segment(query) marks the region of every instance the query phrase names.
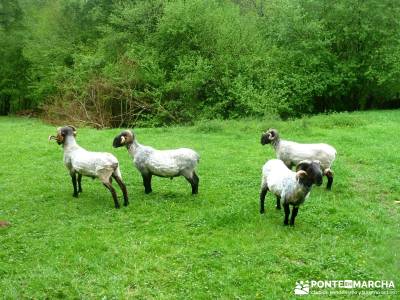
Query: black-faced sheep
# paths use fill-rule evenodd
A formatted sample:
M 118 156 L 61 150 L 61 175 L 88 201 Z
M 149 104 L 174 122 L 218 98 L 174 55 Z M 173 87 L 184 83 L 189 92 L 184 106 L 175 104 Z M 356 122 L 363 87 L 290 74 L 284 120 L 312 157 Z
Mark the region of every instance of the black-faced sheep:
M 277 158 L 283 161 L 290 170 L 295 165 L 304 160 L 319 160 L 321 164 L 321 169 L 328 180 L 327 189 L 331 189 L 333 181 L 333 172 L 331 167 L 336 157 L 336 151 L 332 146 L 323 143 L 315 144 L 304 144 L 280 139 L 277 129 L 270 129 L 261 135 L 261 144 L 263 145 L 271 143 L 276 153 Z
M 126 130 L 114 138 L 113 145 L 115 148 L 125 146 L 133 160 L 136 167 L 140 172 L 142 176 L 146 194 L 152 192 L 151 181 L 153 175 L 161 177 L 174 178 L 172 177 L 183 176 L 191 184 L 192 190 L 192 194 L 198 194 L 199 179 L 195 171 L 195 169 L 199 161 L 199 155 L 191 149 L 186 148 L 182 148 L 170 150 L 157 150 L 149 146 L 146 146 L 139 144 L 133 132 L 129 130 Z
M 318 161 L 303 161 L 298 164 L 296 168 L 297 172 L 291 171 L 280 159 L 273 159 L 266 162 L 262 169 L 262 180 L 260 196 L 260 213 L 263 214 L 265 212 L 264 205 L 266 194 L 269 191 L 276 195 L 277 199 L 277 209 L 281 209 L 281 204 L 283 205 L 285 213 L 284 225 L 293 225 L 298 212 L 299 207 L 309 195 L 313 184 L 322 185 L 322 174 L 320 164 Z M 289 224 L 290 210 L 289 205 L 293 206 Z

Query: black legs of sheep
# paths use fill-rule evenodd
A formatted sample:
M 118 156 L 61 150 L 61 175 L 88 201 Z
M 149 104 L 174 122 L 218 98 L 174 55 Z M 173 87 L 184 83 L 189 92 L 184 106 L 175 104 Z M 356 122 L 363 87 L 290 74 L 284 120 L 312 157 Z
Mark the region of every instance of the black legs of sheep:
M 289 204 L 283 204 L 285 215 L 284 221 L 284 225 L 289 225 L 293 226 L 295 221 L 295 219 L 298 213 L 298 207 L 293 207 L 291 217 L 290 214 L 290 209 Z M 268 192 L 268 188 L 262 188 L 260 194 L 260 213 L 263 214 L 265 213 L 265 200 L 267 192 Z M 281 199 L 278 195 L 276 198 L 276 207 L 277 209 L 281 209 L 281 203 L 280 201 Z M 289 215 L 290 217 L 290 224 L 289 221 Z
M 290 225 L 293 226 L 294 224 L 295 219 L 298 213 L 298 209 L 299 209 L 298 207 L 294 207 L 293 206 L 292 211 L 290 222 Z
M 142 174 L 144 189 L 145 187 L 145 193 L 148 194 L 152 192 L 151 182 L 152 176 L 152 174 Z
M 81 193 L 82 191 L 81 183 L 82 175 L 80 174 L 78 174 L 78 180 L 77 178 L 78 186 L 78 192 Z
M 192 177 L 185 177 L 187 181 L 191 184 L 192 190 L 192 194 L 198 194 L 199 176 L 198 178 L 197 174 L 193 171 Z
M 280 210 L 281 208 L 281 197 L 277 196 L 276 199 L 276 209 Z
M 267 193 L 269 189 L 267 188 L 263 188 L 261 189 L 260 198 L 260 212 L 261 214 L 265 213 L 265 198 Z M 280 200 L 281 199 L 278 195 L 276 198 L 277 199 L 276 204 L 276 209 L 281 209 L 281 205 Z
M 289 221 L 290 209 L 289 204 L 283 204 L 285 213 L 284 224 L 285 225 L 295 226 L 294 225 L 295 219 L 298 213 L 298 207 L 294 207 L 292 208 L 292 212 L 290 218 L 290 224 Z
M 326 188 L 329 190 L 331 190 L 333 182 L 333 171 L 329 169 L 326 169 L 324 172 L 324 174 L 327 178 L 328 180 Z
M 192 194 L 198 194 L 199 178 L 195 172 L 193 171 L 192 175 L 190 176 L 183 175 L 186 179 L 191 185 L 192 189 Z M 151 182 L 152 176 L 152 174 L 142 174 L 144 189 L 145 187 L 145 193 L 148 194 L 152 192 Z
M 102 184 L 111 192 L 114 202 L 115 206 L 115 208 L 120 208 L 120 205 L 118 201 L 116 192 L 111 183 L 109 182 L 105 183 Z
M 124 206 L 128 206 L 129 202 L 128 198 L 127 191 L 126 187 L 121 178 L 113 174 L 112 177 L 113 178 L 115 179 L 121 189 L 123 193 L 124 201 Z M 111 183 L 112 180 L 111 177 L 110 177 L 108 182 L 103 182 L 103 184 L 111 193 L 114 201 L 115 207 L 116 208 L 120 208 L 120 204 L 119 204 L 116 192 Z
M 110 178 L 104 182 L 103 181 L 103 185 L 111 192 L 114 202 L 115 206 L 115 208 L 120 208 L 120 204 L 119 204 L 116 192 L 112 185 L 112 178 L 114 178 L 123 192 L 124 202 L 124 206 L 128 206 L 129 203 L 127 191 L 126 187 L 121 178 L 115 174 L 112 174 Z M 82 193 L 82 189 L 81 185 L 82 175 L 78 173 L 78 177 L 77 178 L 76 173 L 71 173 L 71 177 L 74 191 L 73 193 L 73 197 L 78 197 L 78 193 Z
M 333 182 L 333 177 L 328 177 L 328 181 L 326 189 L 327 188 L 328 190 L 332 190 L 331 189 Z
M 73 192 L 73 197 L 78 197 L 77 182 L 76 173 L 71 173 L 70 176 L 71 174 L 72 183 L 74 191 Z
M 124 206 L 128 206 L 129 203 L 127 191 L 126 187 L 121 178 L 113 174 L 112 176 L 116 181 L 121 189 L 123 193 L 124 201 Z M 115 203 L 115 198 L 114 201 Z
M 72 173 L 71 176 L 73 187 L 74 188 L 73 197 L 78 197 L 78 193 L 81 193 L 82 191 L 81 183 L 82 175 L 80 174 L 78 174 L 78 178 L 76 178 L 76 173 Z M 77 183 L 78 185 L 78 190 L 77 187 Z
M 265 212 L 265 207 L 264 209 L 265 203 L 265 198 L 268 191 L 268 188 L 263 188 L 261 189 L 260 198 L 260 214 L 264 214 Z

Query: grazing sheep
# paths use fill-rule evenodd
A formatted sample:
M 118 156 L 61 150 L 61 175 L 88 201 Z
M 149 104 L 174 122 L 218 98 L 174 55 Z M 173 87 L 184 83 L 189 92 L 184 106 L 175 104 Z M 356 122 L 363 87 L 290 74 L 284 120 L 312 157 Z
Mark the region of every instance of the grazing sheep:
M 118 148 L 116 147 L 126 146 L 130 155 L 133 159 L 136 167 L 140 172 L 142 176 L 146 194 L 152 192 L 151 183 L 152 175 L 171 178 L 179 176 L 184 176 L 191 185 L 192 189 L 192 194 L 197 194 L 198 192 L 199 179 L 195 172 L 195 168 L 199 161 L 199 155 L 191 149 L 186 148 L 182 148 L 171 150 L 157 150 L 149 146 L 145 146 L 138 143 L 133 131 L 126 130 L 114 138 L 113 147 Z
M 321 164 L 321 168 L 328 181 L 326 188 L 330 190 L 332 186 L 334 172 L 330 169 L 336 157 L 336 150 L 330 145 L 321 143 L 319 144 L 303 144 L 285 140 L 281 140 L 276 129 L 270 129 L 261 135 L 261 144 L 263 145 L 271 143 L 271 144 L 275 150 L 277 158 L 283 161 L 288 168 L 290 169 L 301 161 L 306 160 L 319 160 Z
M 289 205 L 293 205 L 290 221 L 290 225 L 293 226 L 299 207 L 309 195 L 313 184 L 322 185 L 322 173 L 320 163 L 319 161 L 303 161 L 298 164 L 296 168 L 296 172 L 291 171 L 280 159 L 273 159 L 266 162 L 262 169 L 262 180 L 260 196 L 260 213 L 263 214 L 265 212 L 264 207 L 265 198 L 268 191 L 270 191 L 277 196 L 277 209 L 281 209 L 281 204 L 283 205 L 285 213 L 284 225 L 288 225 L 290 210 Z
M 116 209 L 120 207 L 115 190 L 112 185 L 112 177 L 116 180 L 123 193 L 124 199 L 124 207 L 129 204 L 126 187 L 122 180 L 118 161 L 111 153 L 95 152 L 90 152 L 84 149 L 77 144 L 75 139 L 76 133 L 76 129 L 72 126 L 67 126 L 57 129 L 57 136 L 49 136 L 49 141 L 52 139 L 56 140 L 59 145 L 63 145 L 64 153 L 64 163 L 71 175 L 73 187 L 73 197 L 78 197 L 78 192 L 82 192 L 81 181 L 82 175 L 94 178 L 99 178 L 104 185 L 111 192 Z M 78 183 L 79 191 L 77 188 L 77 182 Z M 77 174 L 79 178 L 75 178 Z

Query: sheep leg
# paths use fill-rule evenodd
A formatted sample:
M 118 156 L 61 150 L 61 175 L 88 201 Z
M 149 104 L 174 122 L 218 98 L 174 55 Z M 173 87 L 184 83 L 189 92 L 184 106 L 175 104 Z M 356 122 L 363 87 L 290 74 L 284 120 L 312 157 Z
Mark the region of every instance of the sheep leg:
M 77 183 L 78 181 L 78 192 L 81 193 L 82 191 L 81 182 L 82 176 L 83 175 L 79 173 L 78 176 Z
M 70 173 L 72 181 L 73 189 L 74 189 L 73 193 L 73 197 L 78 197 L 77 182 L 76 173 L 74 172 L 72 173 Z
M 284 225 L 288 225 L 289 221 L 288 223 L 289 219 L 290 211 L 289 205 L 288 203 L 284 203 L 283 205 L 285 214 L 284 223 Z
M 281 208 L 281 197 L 280 196 L 276 196 L 276 209 L 280 210 Z
M 293 207 L 290 220 L 290 226 L 294 226 L 294 222 L 298 212 L 298 207 Z
M 261 188 L 260 197 L 260 214 L 264 214 L 265 212 L 265 198 L 268 191 L 268 187 L 263 187 Z
M 186 179 L 191 185 L 192 189 L 192 194 L 198 194 L 199 176 L 198 178 L 197 174 L 193 171 L 191 176 L 184 176 Z
M 117 182 L 121 189 L 123 193 L 124 201 L 124 206 L 128 206 L 129 203 L 127 191 L 126 187 L 121 178 L 115 175 L 112 175 L 112 176 Z M 111 177 L 110 178 L 111 180 Z
M 145 193 L 148 194 L 152 192 L 151 182 L 152 176 L 152 174 L 142 174 L 143 182 L 145 190 Z
M 326 188 L 329 190 L 331 190 L 333 182 L 333 171 L 329 168 L 324 171 L 324 175 L 327 177 L 328 181 Z
M 195 172 L 193 170 L 193 174 L 194 188 L 192 185 L 192 194 L 198 194 L 199 178 Z
M 120 205 L 118 201 L 116 192 L 115 190 L 109 181 L 110 180 L 105 180 L 103 183 L 103 184 L 111 193 L 114 201 L 115 207 L 116 209 L 120 208 Z

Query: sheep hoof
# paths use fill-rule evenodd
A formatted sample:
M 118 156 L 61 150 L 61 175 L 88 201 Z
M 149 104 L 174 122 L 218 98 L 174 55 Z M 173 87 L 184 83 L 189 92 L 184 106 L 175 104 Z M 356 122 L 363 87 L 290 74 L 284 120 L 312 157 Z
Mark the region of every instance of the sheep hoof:
M 78 193 L 73 193 L 73 195 L 72 196 L 76 198 L 78 198 Z
M 281 206 L 276 206 L 276 209 L 279 210 L 281 209 Z
M 145 194 L 148 194 L 152 192 L 152 190 L 145 190 Z
M 288 226 L 288 224 L 289 226 L 288 221 L 284 221 L 284 226 Z
M 264 214 L 265 212 L 265 210 L 260 210 L 260 214 Z
M 118 205 L 115 205 L 116 210 L 117 209 L 121 208 L 120 207 L 119 203 Z
M 125 201 L 123 205 L 125 206 L 125 207 L 129 205 L 129 204 L 128 200 L 126 203 Z

